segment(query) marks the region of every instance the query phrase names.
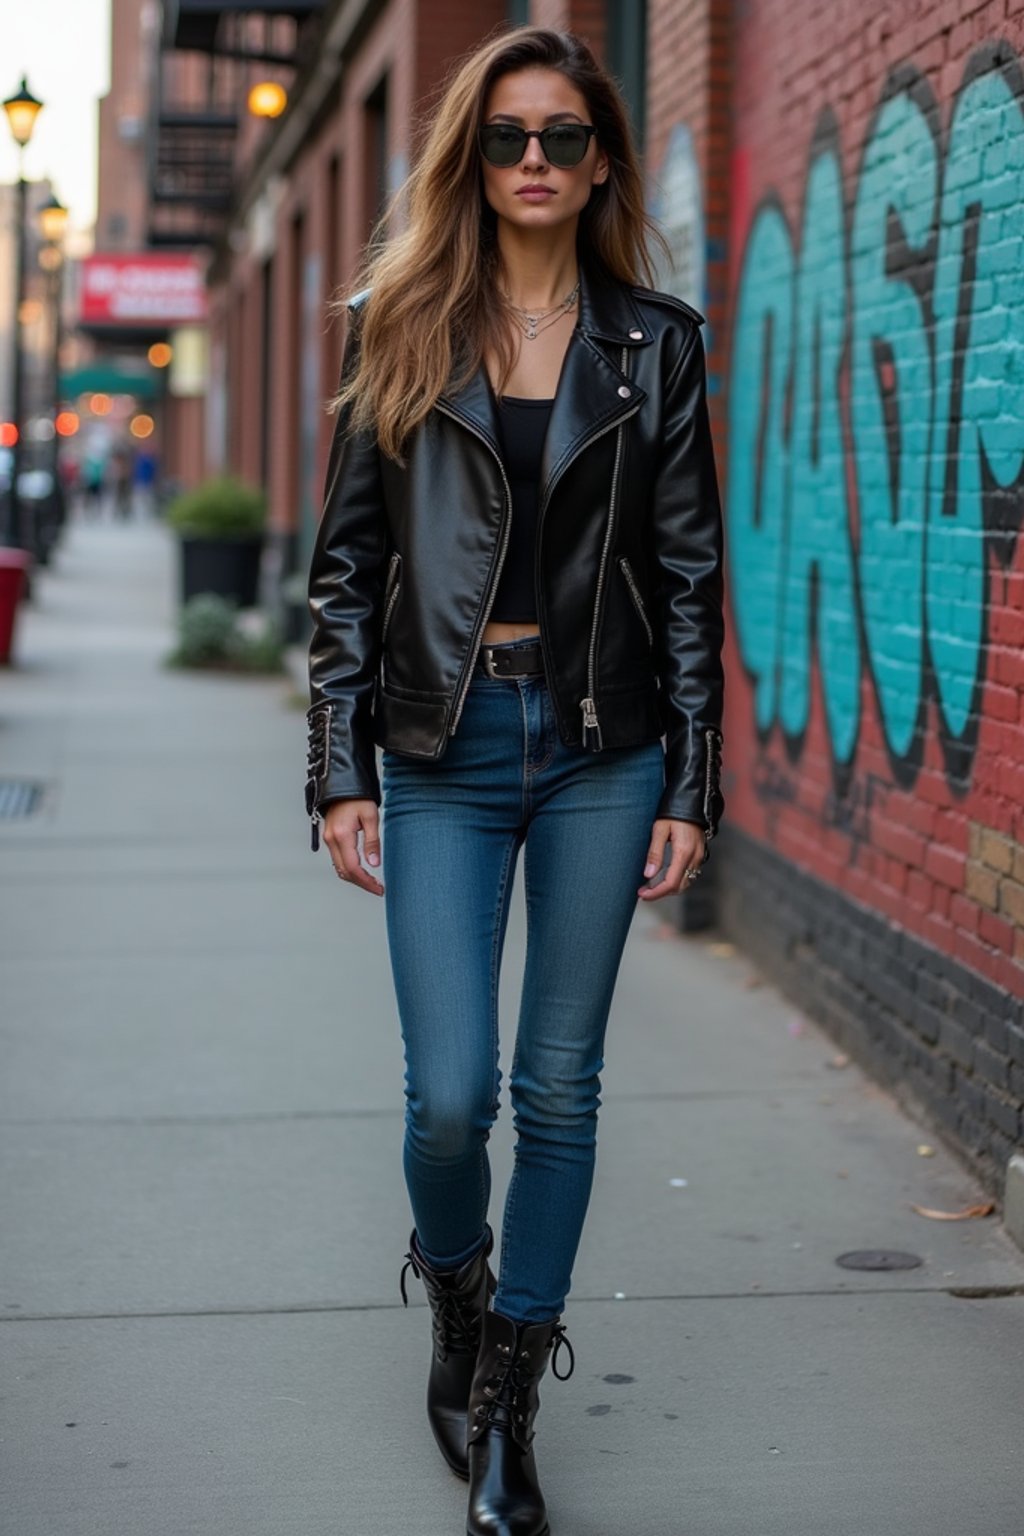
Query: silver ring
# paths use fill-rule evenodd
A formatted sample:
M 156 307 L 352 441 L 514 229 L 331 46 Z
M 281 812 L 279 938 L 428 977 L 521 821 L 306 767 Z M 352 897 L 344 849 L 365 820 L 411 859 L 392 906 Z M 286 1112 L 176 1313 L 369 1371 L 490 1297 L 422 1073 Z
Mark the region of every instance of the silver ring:
M 686 872 L 686 879 L 691 882 L 700 876 L 702 872 L 700 867 L 688 869 Z

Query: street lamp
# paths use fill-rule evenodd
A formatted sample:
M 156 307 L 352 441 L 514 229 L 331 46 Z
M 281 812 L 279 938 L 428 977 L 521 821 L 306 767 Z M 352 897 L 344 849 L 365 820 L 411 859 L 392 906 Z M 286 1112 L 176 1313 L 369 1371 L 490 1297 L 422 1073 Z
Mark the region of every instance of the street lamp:
M 12 134 L 19 148 L 24 148 L 31 138 L 36 119 L 44 104 L 32 95 L 27 86 L 27 79 L 23 75 L 19 91 L 2 102 L 7 115 Z
M 54 246 L 58 246 L 62 240 L 66 229 L 69 215 L 68 209 L 52 194 L 49 199 L 39 209 L 37 214 L 41 234 L 44 240 Z
M 24 285 L 24 264 L 27 184 L 23 172 L 23 152 L 29 141 L 43 103 L 32 95 L 23 75 L 19 91 L 2 102 L 19 155 L 15 231 L 16 248 L 14 294 L 12 393 L 12 414 L 15 436 L 11 454 L 11 474 L 5 543 L 23 547 L 18 480 L 20 470 L 22 423 L 22 359 L 20 314 Z
M 65 500 L 59 472 L 60 464 L 58 422 L 61 401 L 60 388 L 60 359 L 62 340 L 62 313 L 63 239 L 69 216 L 68 210 L 52 193 L 50 197 L 37 211 L 38 226 L 44 242 L 39 252 L 39 264 L 44 274 L 51 311 L 51 340 L 49 389 L 52 430 L 49 442 L 49 454 L 52 483 L 42 527 L 36 529 L 36 546 L 41 563 L 47 563 L 51 547 L 65 519 Z

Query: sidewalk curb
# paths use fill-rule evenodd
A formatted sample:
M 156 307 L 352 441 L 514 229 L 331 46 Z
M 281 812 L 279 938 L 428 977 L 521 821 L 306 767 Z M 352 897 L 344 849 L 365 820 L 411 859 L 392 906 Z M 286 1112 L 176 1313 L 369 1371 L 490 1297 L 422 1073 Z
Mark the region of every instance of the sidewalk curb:
M 1004 1223 L 1007 1233 L 1020 1248 L 1024 1251 L 1024 1153 L 1016 1152 L 1011 1156 L 1007 1169 L 1004 1200 Z

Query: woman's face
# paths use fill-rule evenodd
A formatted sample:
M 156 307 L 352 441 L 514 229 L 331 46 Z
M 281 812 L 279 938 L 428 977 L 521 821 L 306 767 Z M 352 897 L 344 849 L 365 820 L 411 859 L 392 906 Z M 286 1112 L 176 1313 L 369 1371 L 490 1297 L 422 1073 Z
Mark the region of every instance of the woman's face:
M 529 138 L 520 162 L 509 167 L 496 167 L 480 154 L 485 197 L 498 216 L 523 229 L 549 229 L 577 216 L 587 203 L 593 185 L 605 181 L 609 173 L 609 160 L 594 136 L 590 137 L 582 162 L 570 168 L 555 167 L 546 158 L 538 137 Z M 553 123 L 591 123 L 585 98 L 561 72 L 538 65 L 501 76 L 492 87 L 486 100 L 482 123 L 507 122 L 528 129 L 541 129 Z M 543 194 L 525 195 L 525 188 L 544 188 Z

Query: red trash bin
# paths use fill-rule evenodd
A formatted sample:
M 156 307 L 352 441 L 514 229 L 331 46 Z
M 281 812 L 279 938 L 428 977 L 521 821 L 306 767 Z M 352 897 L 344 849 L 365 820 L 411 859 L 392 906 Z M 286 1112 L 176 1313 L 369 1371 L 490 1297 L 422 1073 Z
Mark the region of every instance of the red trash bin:
M 7 664 L 11 659 L 16 612 L 24 589 L 26 574 L 30 566 L 32 557 L 28 552 L 14 548 L 0 547 L 0 664 Z

